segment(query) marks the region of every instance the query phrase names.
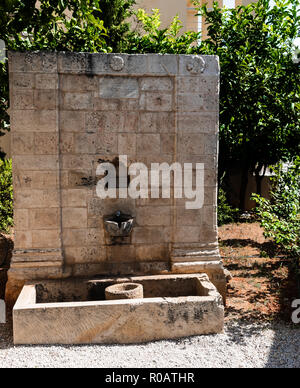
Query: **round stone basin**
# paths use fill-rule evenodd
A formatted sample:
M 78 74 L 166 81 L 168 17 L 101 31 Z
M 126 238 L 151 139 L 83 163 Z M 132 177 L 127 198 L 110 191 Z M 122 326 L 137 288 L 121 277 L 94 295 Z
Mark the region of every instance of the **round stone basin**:
M 106 288 L 105 290 L 105 294 L 106 300 L 130 299 L 138 299 L 143 298 L 143 288 L 142 284 L 134 283 L 118 283 L 120 284 L 115 284 Z

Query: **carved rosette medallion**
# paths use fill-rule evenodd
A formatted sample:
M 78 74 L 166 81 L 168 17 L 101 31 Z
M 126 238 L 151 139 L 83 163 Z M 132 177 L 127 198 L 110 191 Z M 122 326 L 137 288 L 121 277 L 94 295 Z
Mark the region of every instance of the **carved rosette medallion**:
M 125 63 L 123 58 L 119 56 L 114 56 L 110 59 L 110 63 L 109 63 L 112 70 L 117 71 L 121 71 L 125 67 Z
M 204 72 L 205 68 L 206 68 L 206 64 L 204 59 L 198 56 L 194 56 L 187 64 L 187 70 L 192 74 L 196 75 Z

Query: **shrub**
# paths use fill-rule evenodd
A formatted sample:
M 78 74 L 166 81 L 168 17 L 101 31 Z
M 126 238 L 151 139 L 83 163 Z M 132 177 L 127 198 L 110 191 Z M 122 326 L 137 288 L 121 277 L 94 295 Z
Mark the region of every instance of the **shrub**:
M 290 256 L 298 260 L 300 257 L 300 157 L 297 157 L 288 167 L 284 169 L 282 163 L 272 167 L 275 175 L 272 179 L 271 199 L 268 200 L 256 194 L 253 195 L 253 199 L 257 204 L 257 212 L 261 220 L 261 224 L 265 230 L 264 235 L 271 238 Z
M 261 173 L 265 168 L 282 160 L 290 160 L 300 152 L 300 78 L 299 63 L 293 61 L 295 49 L 292 43 L 298 35 L 300 26 L 299 7 L 299 0 L 278 0 L 273 8 L 269 0 L 259 0 L 248 5 L 229 10 L 221 9 L 216 2 L 211 9 L 206 5 L 199 8 L 199 14 L 203 15 L 208 28 L 208 36 L 197 49 L 199 54 L 213 54 L 219 56 L 221 69 L 220 108 L 220 173 L 230 172 L 231 168 L 239 166 L 242 173 L 242 179 L 240 187 L 240 209 L 245 210 L 245 204 L 249 173 L 255 173 L 257 185 L 257 193 L 261 195 Z
M 8 232 L 11 225 L 13 225 L 13 200 L 12 177 L 12 165 L 11 160 L 0 160 L 0 230 L 3 231 Z
M 152 14 L 147 14 L 143 9 L 139 9 L 135 14 L 137 21 L 137 26 L 136 31 L 130 34 L 126 37 L 128 41 L 128 46 L 125 52 L 132 53 L 137 53 L 141 54 L 146 53 L 175 54 L 191 54 L 195 51 L 197 42 L 200 37 L 199 33 L 190 31 L 180 34 L 183 27 L 181 22 L 176 15 L 168 28 L 161 29 L 161 19 L 159 9 L 153 9 Z
M 223 187 L 219 187 L 218 196 L 218 225 L 220 226 L 225 224 L 232 223 L 236 222 L 238 217 L 239 211 L 239 209 L 236 209 L 230 206 L 227 200 L 226 192 L 224 188 Z

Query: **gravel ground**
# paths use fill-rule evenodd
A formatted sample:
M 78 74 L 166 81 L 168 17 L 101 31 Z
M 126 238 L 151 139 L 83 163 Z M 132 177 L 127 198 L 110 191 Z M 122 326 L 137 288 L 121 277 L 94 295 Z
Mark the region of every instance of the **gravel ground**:
M 135 345 L 111 345 L 69 346 L 22 346 L 14 347 L 12 343 L 10 324 L 0 325 L 0 368 L 18 367 L 43 368 L 51 367 L 68 368 L 72 367 L 141 368 L 152 367 L 166 368 L 189 367 L 193 368 L 208 367 L 216 367 L 259 368 L 263 367 L 280 368 L 300 368 L 300 328 L 289 327 L 279 324 L 271 326 L 240 323 L 231 323 L 226 325 L 224 334 L 192 337 L 178 340 L 160 341 L 152 343 Z

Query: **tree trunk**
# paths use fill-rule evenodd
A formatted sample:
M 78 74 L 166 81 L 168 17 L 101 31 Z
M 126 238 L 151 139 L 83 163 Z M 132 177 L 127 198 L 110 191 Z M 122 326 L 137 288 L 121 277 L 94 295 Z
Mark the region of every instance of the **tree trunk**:
M 241 180 L 240 190 L 239 205 L 240 210 L 245 211 L 246 194 L 248 185 L 248 179 L 249 169 L 248 165 L 244 165 L 246 166 L 243 166 Z
M 256 188 L 256 193 L 259 195 L 263 194 L 262 193 L 262 181 L 265 175 L 266 169 L 266 167 L 264 166 L 259 166 L 259 167 L 255 169 Z M 259 174 L 262 169 L 263 167 L 263 171 L 262 175 L 259 175 Z

